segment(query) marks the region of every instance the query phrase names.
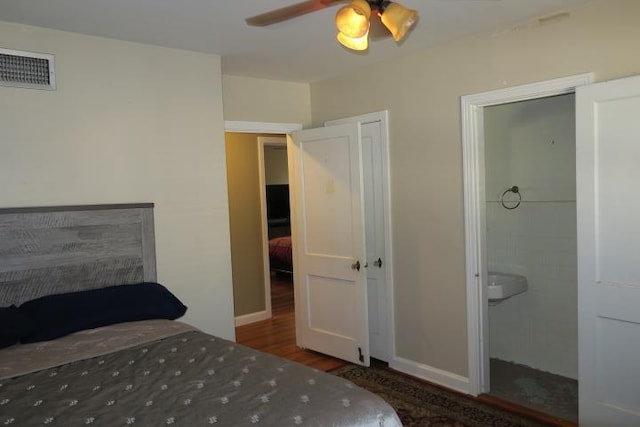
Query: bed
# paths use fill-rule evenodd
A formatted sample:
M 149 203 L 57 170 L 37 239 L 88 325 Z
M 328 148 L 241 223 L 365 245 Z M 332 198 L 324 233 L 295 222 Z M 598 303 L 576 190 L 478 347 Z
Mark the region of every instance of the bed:
M 285 235 L 287 236 L 276 237 L 269 240 L 269 255 L 270 269 L 273 271 L 287 273 L 291 274 L 293 272 L 291 235 Z
M 0 323 L 4 348 L 0 349 L 0 425 L 96 425 L 105 426 L 128 425 L 158 426 L 163 425 L 368 426 L 401 426 L 393 409 L 380 398 L 340 378 L 206 334 L 176 319 L 187 309 L 169 290 L 156 282 L 155 251 L 153 232 L 153 204 L 137 204 L 0 210 L 0 317 L 17 316 L 14 320 Z

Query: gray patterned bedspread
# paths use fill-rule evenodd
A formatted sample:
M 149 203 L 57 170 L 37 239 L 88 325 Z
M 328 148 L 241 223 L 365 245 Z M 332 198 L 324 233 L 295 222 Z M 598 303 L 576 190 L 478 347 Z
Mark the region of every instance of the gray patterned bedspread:
M 231 426 L 402 426 L 393 409 L 380 398 L 340 378 L 197 331 L 189 331 L 132 347 L 19 376 L 0 380 L 0 425 L 33 426 L 78 426 L 82 425 L 109 426 L 133 425 L 146 426 L 201 426 L 208 425 Z

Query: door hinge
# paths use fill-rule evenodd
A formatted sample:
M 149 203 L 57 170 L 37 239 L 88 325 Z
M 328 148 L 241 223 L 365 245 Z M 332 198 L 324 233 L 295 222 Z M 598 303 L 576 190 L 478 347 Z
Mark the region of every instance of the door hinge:
M 359 355 L 358 358 L 361 363 L 364 363 L 364 358 L 361 347 L 358 347 L 358 351 Z

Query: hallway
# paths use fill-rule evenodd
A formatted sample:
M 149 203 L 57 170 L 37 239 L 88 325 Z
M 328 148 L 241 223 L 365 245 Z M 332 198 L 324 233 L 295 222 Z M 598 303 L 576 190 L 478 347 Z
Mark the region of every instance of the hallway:
M 295 317 L 293 283 L 291 276 L 271 273 L 272 318 L 246 325 L 236 327 L 236 342 L 261 351 L 272 354 L 328 372 L 345 365 L 347 362 L 312 351 L 299 348 L 295 343 Z

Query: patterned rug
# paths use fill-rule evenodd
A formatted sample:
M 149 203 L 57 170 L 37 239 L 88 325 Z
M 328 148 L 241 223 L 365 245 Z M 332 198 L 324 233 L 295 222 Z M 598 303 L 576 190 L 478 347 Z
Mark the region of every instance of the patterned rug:
M 352 365 L 339 368 L 332 373 L 348 380 L 380 396 L 393 406 L 405 427 L 425 427 L 429 426 L 446 427 L 485 427 L 490 426 L 509 427 L 513 426 L 530 427 L 540 427 L 544 425 L 511 413 L 486 405 L 464 395 L 454 392 L 450 392 L 396 372 L 382 365 L 375 364 L 368 368 Z

